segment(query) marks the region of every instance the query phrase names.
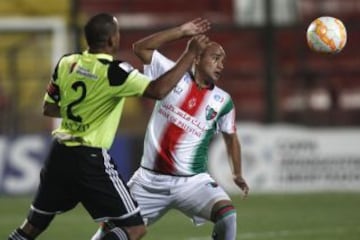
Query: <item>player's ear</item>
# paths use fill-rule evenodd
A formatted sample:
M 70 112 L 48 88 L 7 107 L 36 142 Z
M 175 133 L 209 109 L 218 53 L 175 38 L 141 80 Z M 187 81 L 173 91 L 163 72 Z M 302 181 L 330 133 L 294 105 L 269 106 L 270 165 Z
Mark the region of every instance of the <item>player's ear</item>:
M 196 56 L 196 58 L 194 60 L 194 64 L 195 66 L 199 64 L 201 59 L 201 55 L 200 55 Z
M 113 35 L 109 37 L 107 41 L 108 46 L 113 47 L 115 44 L 115 36 Z
M 114 35 L 110 36 L 108 41 L 109 41 L 108 45 L 112 48 L 114 49 L 118 49 L 120 39 L 120 35 L 118 34 L 112 34 Z

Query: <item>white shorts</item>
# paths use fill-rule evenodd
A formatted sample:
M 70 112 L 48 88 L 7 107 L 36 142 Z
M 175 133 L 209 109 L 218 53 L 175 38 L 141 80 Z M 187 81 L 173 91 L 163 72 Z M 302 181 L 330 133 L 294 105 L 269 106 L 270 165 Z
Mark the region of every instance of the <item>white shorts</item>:
M 150 225 L 156 221 L 170 209 L 176 209 L 193 219 L 193 222 L 197 225 L 201 224 L 210 219 L 213 205 L 220 200 L 230 200 L 228 195 L 215 181 L 208 173 L 203 173 L 188 177 L 184 177 L 164 175 L 141 168 L 139 168 L 134 174 L 128 183 L 131 193 L 138 203 L 140 207 L 140 211 L 146 224 Z

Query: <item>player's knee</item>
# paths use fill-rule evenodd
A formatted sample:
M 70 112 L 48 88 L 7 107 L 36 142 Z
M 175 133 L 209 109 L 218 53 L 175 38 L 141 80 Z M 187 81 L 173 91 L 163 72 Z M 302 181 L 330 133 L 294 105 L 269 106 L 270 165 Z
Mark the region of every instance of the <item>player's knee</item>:
M 30 211 L 25 222 L 23 223 L 21 227 L 15 230 L 10 234 L 8 239 L 10 240 L 25 239 L 34 239 L 47 228 L 50 223 L 53 219 L 54 218 L 54 214 L 45 214 L 37 212 L 33 210 L 30 210 Z
M 147 231 L 145 225 L 140 225 L 136 226 L 128 227 L 125 228 L 129 235 L 131 240 L 137 240 L 141 239 L 145 235 Z
M 49 225 L 53 219 L 55 215 L 56 214 L 48 214 L 40 213 L 36 211 L 32 210 L 31 209 L 27 217 L 27 220 L 29 224 L 30 227 L 31 225 L 34 229 L 35 232 L 37 230 L 41 232 L 45 230 Z
M 108 240 L 138 240 L 142 238 L 146 233 L 146 229 L 144 225 L 137 225 L 139 226 L 125 227 L 115 227 L 110 230 L 102 237 L 99 239 Z
M 217 214 L 215 219 L 214 223 L 222 226 L 222 228 L 226 229 L 232 226 L 236 225 L 236 223 L 237 215 L 235 210 L 233 207 L 229 207 L 228 209 L 222 212 Z
M 217 204 L 214 208 L 212 214 L 212 220 L 214 223 L 214 227 L 212 235 L 212 239 L 217 240 L 232 240 L 236 239 L 236 212 L 234 207 L 229 200 L 228 202 L 224 202 L 221 204 Z
M 235 240 L 236 238 L 237 231 L 236 230 L 236 214 L 235 212 L 231 212 L 226 215 L 225 215 L 221 218 L 217 219 L 217 221 L 215 222 L 212 234 L 212 239 L 215 240 Z
M 117 220 L 112 220 L 102 224 L 102 228 L 106 233 L 104 238 L 102 239 L 108 239 L 133 240 L 137 240 L 142 238 L 146 233 L 146 227 L 140 213 L 137 213 L 125 219 Z M 114 238 L 110 236 L 114 236 L 116 238 Z
M 211 212 L 211 219 L 214 223 L 220 219 L 224 218 L 225 216 L 230 215 L 235 216 L 235 220 L 236 218 L 236 212 L 235 208 L 230 200 L 221 200 L 214 205 Z

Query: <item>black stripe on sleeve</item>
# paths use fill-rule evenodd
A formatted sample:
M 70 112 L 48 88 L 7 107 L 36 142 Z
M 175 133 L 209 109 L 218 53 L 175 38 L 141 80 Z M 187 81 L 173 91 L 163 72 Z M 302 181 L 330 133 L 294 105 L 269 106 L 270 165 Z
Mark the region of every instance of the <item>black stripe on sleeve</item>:
M 52 74 L 52 80 L 55 82 L 58 78 L 58 71 L 61 60 L 65 57 L 72 55 L 74 53 L 67 53 L 69 54 L 64 54 L 58 61 L 56 65 Z
M 116 60 L 111 62 L 109 67 L 108 70 L 108 77 L 110 84 L 110 86 L 119 86 L 123 84 L 126 80 L 133 69 L 133 68 L 129 63 Z
M 52 75 L 52 80 L 55 81 L 57 80 L 58 76 L 58 72 L 59 62 L 56 66 Z

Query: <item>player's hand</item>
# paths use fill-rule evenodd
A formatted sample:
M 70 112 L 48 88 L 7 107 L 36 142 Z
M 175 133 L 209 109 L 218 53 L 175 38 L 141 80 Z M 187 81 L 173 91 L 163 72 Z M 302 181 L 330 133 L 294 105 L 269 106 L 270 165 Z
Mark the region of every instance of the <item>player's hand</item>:
M 244 200 L 247 196 L 249 191 L 249 188 L 245 180 L 242 176 L 238 175 L 234 175 L 234 181 L 237 186 L 242 190 L 244 194 L 243 196 Z
M 188 51 L 196 55 L 197 56 L 201 54 L 208 45 L 210 43 L 210 39 L 205 35 L 201 34 L 193 37 L 188 41 L 187 50 Z
M 204 33 L 210 29 L 210 23 L 207 19 L 197 18 L 193 20 L 180 25 L 180 29 L 185 37 L 189 37 Z

